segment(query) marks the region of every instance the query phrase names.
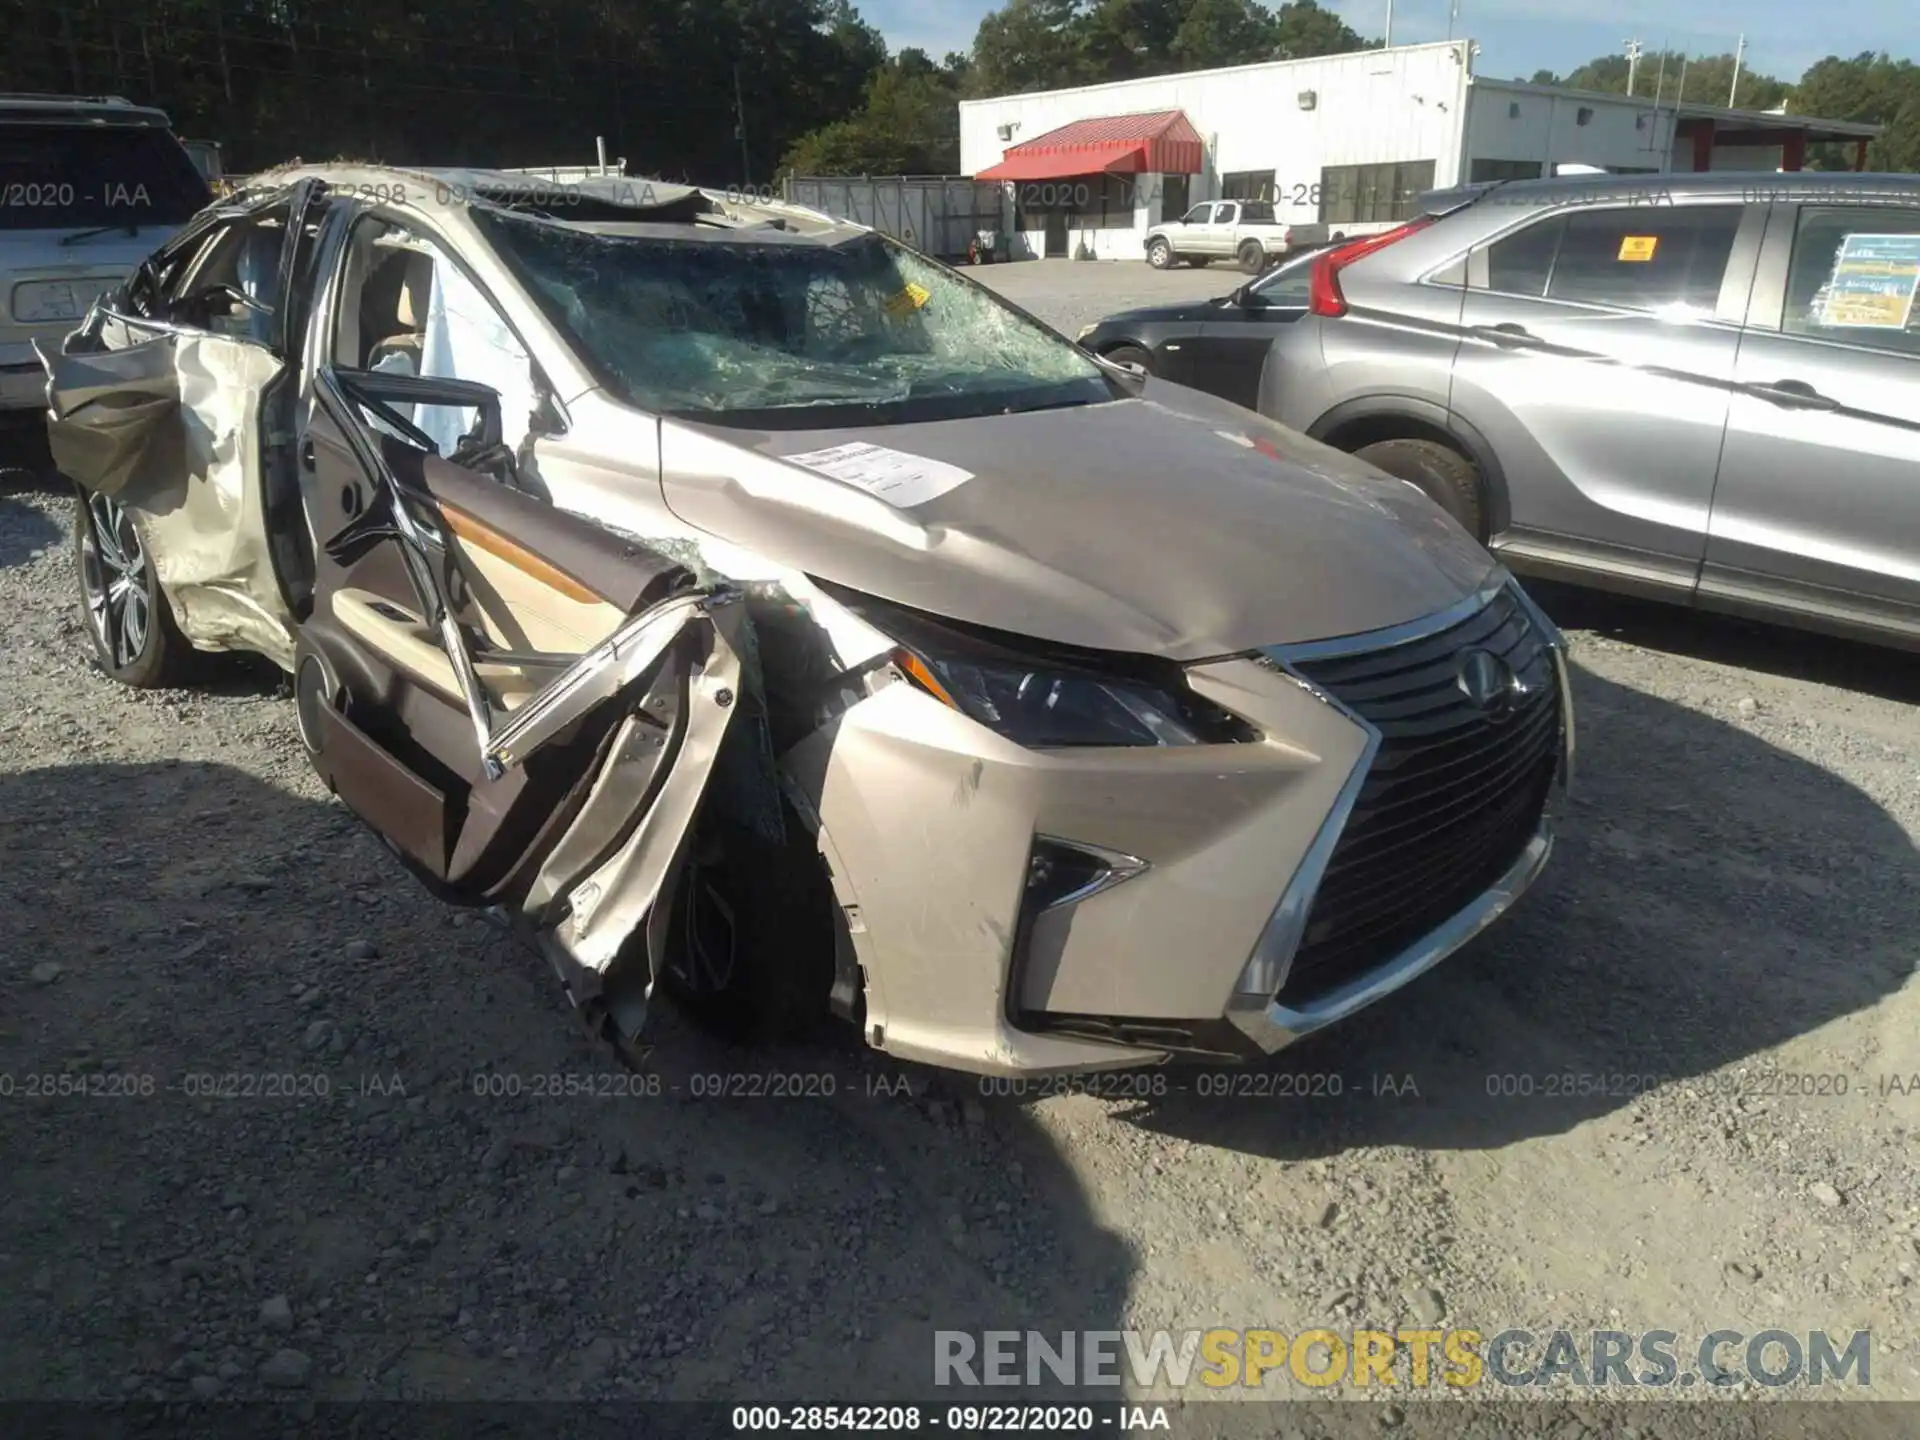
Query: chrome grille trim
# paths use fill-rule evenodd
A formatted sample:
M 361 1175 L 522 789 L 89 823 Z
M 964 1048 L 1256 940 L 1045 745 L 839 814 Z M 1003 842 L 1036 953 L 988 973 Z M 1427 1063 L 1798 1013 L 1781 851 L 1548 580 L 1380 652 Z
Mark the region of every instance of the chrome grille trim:
M 1351 720 L 1367 736 L 1363 752 L 1268 923 L 1230 1003 L 1228 1018 L 1268 1051 L 1359 1009 L 1439 961 L 1494 919 L 1538 874 L 1552 845 L 1544 790 L 1555 781 L 1564 788 L 1571 766 L 1572 716 L 1563 637 L 1501 567 L 1489 582 L 1457 604 L 1404 626 L 1262 652 L 1263 656 Z M 1460 650 L 1478 645 L 1512 657 L 1513 669 L 1532 682 L 1505 734 L 1495 737 L 1462 723 L 1459 705 L 1448 697 Z M 1407 878 L 1408 857 L 1393 857 L 1403 847 L 1428 886 L 1380 917 L 1379 886 Z M 1444 838 L 1476 825 L 1484 841 L 1463 855 Z M 1423 655 L 1421 643 L 1451 634 L 1444 653 Z M 1448 806 L 1468 808 L 1452 822 L 1435 821 Z M 1322 897 L 1349 910 L 1326 916 Z M 1349 954 L 1327 947 L 1328 940 L 1346 944 Z M 1334 927 L 1315 941 L 1315 925 Z

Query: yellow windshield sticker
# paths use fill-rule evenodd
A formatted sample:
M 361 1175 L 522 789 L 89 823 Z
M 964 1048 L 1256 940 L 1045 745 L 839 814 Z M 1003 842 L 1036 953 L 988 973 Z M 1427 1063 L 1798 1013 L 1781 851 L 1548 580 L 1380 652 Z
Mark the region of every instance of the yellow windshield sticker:
M 1623 262 L 1642 262 L 1651 261 L 1654 257 L 1658 242 L 1658 236 L 1636 236 L 1630 235 L 1622 238 L 1617 258 Z
M 905 288 L 888 299 L 885 303 L 885 307 L 889 313 L 898 316 L 904 315 L 925 305 L 931 297 L 930 291 L 915 283 L 908 283 Z

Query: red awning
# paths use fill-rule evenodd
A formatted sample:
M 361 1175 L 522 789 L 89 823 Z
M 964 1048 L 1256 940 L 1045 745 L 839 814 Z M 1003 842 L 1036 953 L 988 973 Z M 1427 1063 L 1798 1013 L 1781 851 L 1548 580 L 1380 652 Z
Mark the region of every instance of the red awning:
M 1203 170 L 1203 141 L 1180 110 L 1166 111 L 1079 120 L 1008 149 L 999 163 L 977 172 L 976 180 L 1045 180 L 1104 172 L 1120 174 L 1149 173 L 1198 174 Z

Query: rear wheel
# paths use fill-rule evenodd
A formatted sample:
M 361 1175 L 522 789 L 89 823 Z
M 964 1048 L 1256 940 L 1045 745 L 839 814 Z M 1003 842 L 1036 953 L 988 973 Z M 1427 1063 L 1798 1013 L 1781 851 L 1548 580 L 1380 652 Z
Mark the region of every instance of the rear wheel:
M 1167 269 L 1173 264 L 1175 257 L 1170 244 L 1163 238 L 1156 237 L 1147 244 L 1146 257 L 1150 266 L 1157 269 Z
M 1261 244 L 1256 240 L 1246 240 L 1239 248 L 1237 255 L 1240 266 L 1245 273 L 1258 274 L 1265 268 L 1266 254 Z
M 1129 344 L 1122 344 L 1105 351 L 1103 357 L 1114 363 L 1136 365 L 1150 375 L 1153 369 L 1151 353 L 1141 347 Z
M 129 511 L 111 496 L 81 493 L 76 502 L 75 537 L 83 615 L 97 662 L 108 677 L 134 688 L 161 688 L 184 680 L 193 653 L 176 625 L 143 538 Z
M 786 813 L 786 843 L 775 842 L 736 820 L 709 811 L 696 830 L 675 897 L 663 980 L 684 1008 L 700 1024 L 726 1037 L 742 1040 L 788 1040 L 803 1037 L 826 1016 L 833 981 L 835 901 L 821 862 L 795 815 Z
M 1374 442 L 1353 452 L 1359 458 L 1394 476 L 1412 483 L 1454 518 L 1475 539 L 1485 544 L 1487 534 L 1481 480 L 1477 467 L 1461 453 L 1438 441 L 1407 438 Z

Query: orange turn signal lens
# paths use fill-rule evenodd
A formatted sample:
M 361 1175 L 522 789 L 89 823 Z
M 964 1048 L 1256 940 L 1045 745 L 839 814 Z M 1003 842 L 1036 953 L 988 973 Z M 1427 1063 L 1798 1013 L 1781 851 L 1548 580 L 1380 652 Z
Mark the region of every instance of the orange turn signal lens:
M 897 648 L 892 653 L 893 663 L 918 686 L 940 702 L 957 711 L 961 711 L 961 707 L 921 659 L 910 651 L 903 648 Z

